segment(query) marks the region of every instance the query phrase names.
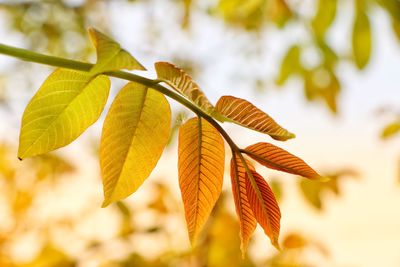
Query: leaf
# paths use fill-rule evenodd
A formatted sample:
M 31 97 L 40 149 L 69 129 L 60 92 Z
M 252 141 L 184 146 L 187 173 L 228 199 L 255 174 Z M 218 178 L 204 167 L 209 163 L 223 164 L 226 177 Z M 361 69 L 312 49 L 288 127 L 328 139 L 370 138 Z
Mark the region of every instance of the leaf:
M 212 114 L 214 108 L 213 106 L 199 87 L 188 74 L 187 74 L 181 69 L 170 63 L 166 62 L 155 62 L 155 68 L 157 73 L 158 79 L 162 80 L 172 87 L 175 90 L 187 98 L 199 107 L 208 114 Z
M 96 75 L 102 73 L 110 71 L 114 71 L 122 69 L 135 70 L 146 70 L 136 59 L 125 50 L 121 48 L 120 44 L 104 34 L 93 28 L 89 28 L 88 32 L 91 40 L 96 49 L 97 57 L 97 62 L 92 68 L 90 72 L 92 75 Z
M 314 33 L 318 39 L 323 39 L 325 34 L 327 30 L 331 25 L 334 20 L 336 15 L 337 5 L 337 0 L 319 0 L 318 3 L 317 10 L 316 14 L 311 23 Z
M 318 210 L 322 210 L 323 208 L 323 204 L 321 196 L 322 196 L 322 192 L 325 188 L 324 186 L 318 183 L 312 182 L 308 180 L 300 180 L 299 184 L 302 192 L 302 194 L 307 201 L 307 203 L 308 203 Z
M 248 201 L 246 190 L 246 170 L 238 154 L 234 154 L 231 160 L 231 167 L 230 171 L 232 190 L 233 195 L 234 199 L 236 212 L 239 219 L 240 231 L 241 247 L 242 255 L 245 255 L 248 245 L 250 239 L 256 227 L 257 222 L 253 214 L 252 210 Z M 255 170 L 251 163 L 247 161 L 247 165 L 250 170 Z
M 287 2 L 288 1 L 282 0 L 275 0 L 267 2 L 259 1 L 257 2 L 263 3 L 267 3 L 267 7 L 268 13 L 266 14 L 266 18 L 271 20 L 276 23 L 276 25 L 280 28 L 284 27 L 289 20 L 293 17 L 293 12 Z
M 62 69 L 57 69 L 50 75 L 30 101 L 25 110 L 23 115 L 20 136 L 18 156 L 21 159 L 32 156 L 42 154 L 67 145 L 73 141 L 98 119 L 105 106 L 108 97 L 110 86 L 110 82 L 108 77 L 102 75 L 94 78 L 86 72 L 82 72 Z
M 372 46 L 372 42 L 371 27 L 369 19 L 366 13 L 362 10 L 358 10 L 356 14 L 354 23 L 353 27 L 352 42 L 353 54 L 356 65 L 359 69 L 363 69 L 368 63 L 370 58 Z
M 339 58 L 335 51 L 334 51 L 332 47 L 325 42 L 325 40 L 319 40 L 317 43 L 319 49 L 322 54 L 324 59 L 323 61 L 323 65 L 326 69 L 331 70 L 333 70 L 334 69 L 337 62 L 338 62 Z
M 224 168 L 224 142 L 218 131 L 207 121 L 196 117 L 189 120 L 181 126 L 179 131 L 178 160 L 179 181 L 184 207 L 189 236 L 191 243 L 195 244 L 198 235 L 209 216 L 221 192 L 223 180 Z
M 289 132 L 276 123 L 270 116 L 262 111 L 246 100 L 238 98 L 231 96 L 222 96 L 218 101 L 216 105 L 216 111 L 220 113 L 227 118 L 232 122 L 259 132 L 270 135 L 274 139 L 282 141 L 295 137 L 295 135 Z
M 333 69 L 321 66 L 310 70 L 308 70 L 303 73 L 304 83 L 304 88 L 305 94 L 308 100 L 311 101 L 318 99 L 322 99 L 332 112 L 336 114 L 337 112 L 337 97 L 341 89 L 340 83 L 333 70 Z
M 281 213 L 273 192 L 267 183 L 260 174 L 253 170 L 252 169 L 250 177 L 250 173 L 246 173 L 246 191 L 248 200 L 254 215 L 258 222 L 264 230 L 265 234 L 270 238 L 272 244 L 279 250 L 278 238 L 279 240 L 280 225 Z
M 287 235 L 284 240 L 283 243 L 284 248 L 287 249 L 300 249 L 305 247 L 310 244 L 309 243 L 303 236 L 297 233 L 292 233 L 288 235 Z
M 219 0 L 217 12 L 224 17 L 225 22 L 234 26 L 238 26 L 243 28 L 247 30 L 259 30 L 263 26 L 266 21 L 267 5 L 268 2 L 255 0 L 246 1 L 238 0 Z
M 386 139 L 391 137 L 398 133 L 400 133 L 400 121 L 396 121 L 387 125 L 383 130 L 381 134 L 381 138 Z
M 282 85 L 287 81 L 290 76 L 300 72 L 302 68 L 300 60 L 300 55 L 301 51 L 299 46 L 297 45 L 293 45 L 287 50 L 286 54 L 282 60 L 282 63 L 281 63 L 279 75 L 276 81 L 277 85 Z
M 102 133 L 100 147 L 100 162 L 103 181 L 104 193 L 105 199 L 102 206 L 105 207 L 112 202 L 117 201 L 126 197 L 135 192 L 150 174 L 156 165 L 169 138 L 171 122 L 171 113 L 169 104 L 163 94 L 139 84 L 133 83 L 128 83 L 118 94 L 112 104 L 105 120 Z
M 302 176 L 311 179 L 321 179 L 322 177 L 301 159 L 288 152 L 283 149 L 269 143 L 260 142 L 247 147 L 244 151 L 248 155 L 255 160 L 266 167 L 277 170 L 294 174 Z

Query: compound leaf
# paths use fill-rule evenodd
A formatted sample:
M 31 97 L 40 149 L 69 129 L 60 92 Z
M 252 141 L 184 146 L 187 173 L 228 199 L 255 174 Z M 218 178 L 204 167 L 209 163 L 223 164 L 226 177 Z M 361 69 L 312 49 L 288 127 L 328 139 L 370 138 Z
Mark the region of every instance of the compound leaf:
M 103 208 L 113 202 L 124 198 L 135 192 L 150 174 L 156 165 L 168 140 L 171 126 L 171 113 L 169 104 L 166 99 L 161 93 L 136 83 L 128 83 L 118 94 L 112 104 L 105 120 L 101 137 L 100 152 L 100 161 L 103 183 L 105 201 L 104 199 Z
M 298 175 L 311 179 L 321 179 L 322 177 L 306 163 L 301 159 L 297 157 L 283 149 L 269 143 L 263 142 L 258 143 L 254 144 L 247 147 L 244 152 L 252 158 L 261 164 L 269 168 Z
M 67 145 L 73 141 L 98 119 L 105 106 L 109 94 L 110 84 L 109 78 L 103 75 L 94 78 L 86 72 L 82 72 L 71 70 L 57 69 L 50 75 L 30 101 L 25 110 L 22 119 L 18 157 L 21 159 L 32 156 L 42 154 Z
M 114 71 L 122 69 L 135 70 L 146 70 L 136 59 L 125 50 L 121 48 L 120 44 L 104 34 L 93 28 L 89 28 L 88 32 L 91 40 L 96 49 L 97 57 L 97 62 L 92 68 L 90 72 L 93 75 L 95 75 L 109 71 Z
M 207 121 L 196 117 L 189 120 L 181 126 L 179 131 L 178 160 L 179 181 L 185 213 L 189 236 L 192 244 L 194 244 L 201 229 L 208 218 L 221 192 L 223 180 L 224 168 L 224 142 L 218 131 Z
M 260 132 L 266 134 L 270 135 L 274 139 L 284 141 L 295 137 L 295 135 L 291 133 L 282 127 L 272 119 L 269 115 L 262 111 L 246 100 L 238 98 L 231 96 L 222 96 L 218 101 L 216 105 L 216 111 L 223 115 L 230 121 L 240 125 Z
M 249 241 L 255 229 L 257 224 L 256 219 L 253 214 L 251 207 L 248 201 L 246 190 L 246 169 L 242 162 L 240 157 L 235 152 L 231 160 L 230 171 L 232 189 L 234 200 L 236 212 L 239 219 L 240 231 L 241 246 L 242 254 L 244 255 L 248 246 Z M 250 170 L 255 170 L 251 163 L 247 161 L 247 165 Z
M 155 69 L 157 73 L 158 79 L 162 80 L 171 86 L 175 90 L 190 100 L 208 114 L 212 114 L 214 108 L 213 106 L 199 87 L 188 74 L 187 74 L 181 69 L 170 63 L 166 62 L 155 62 Z
M 275 247 L 279 249 L 278 241 L 280 229 L 280 223 L 281 215 L 279 207 L 273 192 L 267 183 L 260 174 L 253 170 L 248 173 L 246 171 L 246 192 L 248 200 L 254 215 L 258 222 L 264 230 L 265 234 L 270 238 L 271 242 Z

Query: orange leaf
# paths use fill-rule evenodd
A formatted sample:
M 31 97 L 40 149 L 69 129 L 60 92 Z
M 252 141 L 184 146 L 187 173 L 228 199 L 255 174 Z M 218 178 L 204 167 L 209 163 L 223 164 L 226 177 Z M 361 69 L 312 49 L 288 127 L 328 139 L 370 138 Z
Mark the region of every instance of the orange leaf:
M 234 154 L 231 160 L 231 168 L 230 172 L 231 178 L 232 190 L 235 204 L 236 212 L 239 218 L 240 230 L 241 248 L 243 256 L 246 251 L 249 241 L 256 227 L 256 220 L 254 216 L 247 198 L 246 189 L 245 175 L 246 171 L 244 166 L 241 160 L 237 154 Z M 252 171 L 254 168 L 249 161 L 247 165 Z
M 271 240 L 271 242 L 275 247 L 279 249 L 278 238 L 279 238 L 280 224 L 281 215 L 279 207 L 273 192 L 267 183 L 260 174 L 253 170 L 251 170 L 251 176 L 246 173 L 246 187 L 247 197 L 252 210 L 255 217 L 264 230 L 265 234 L 268 235 Z
M 179 181 L 184 207 L 189 236 L 191 243 L 194 244 L 201 229 L 208 218 L 221 192 L 224 172 L 224 142 L 218 131 L 209 123 L 205 120 L 196 117 L 189 120 L 180 127 L 179 133 L 178 156 L 178 165 Z
M 175 90 L 190 100 L 204 111 L 210 115 L 214 109 L 213 105 L 210 102 L 197 84 L 193 80 L 192 78 L 181 69 L 170 63 L 166 62 L 155 62 L 155 68 L 157 73 L 158 79 L 165 81 L 169 85 Z
M 274 139 L 284 141 L 295 137 L 295 135 L 291 133 L 282 127 L 272 119 L 269 115 L 262 111 L 252 104 L 246 100 L 238 98 L 231 96 L 222 96 L 219 100 L 216 105 L 216 110 L 231 121 L 242 126 L 270 135 Z
M 247 147 L 244 151 L 247 154 L 252 158 L 261 164 L 269 168 L 281 171 L 298 175 L 311 179 L 321 179 L 322 177 L 306 163 L 301 159 L 297 157 L 283 149 L 269 143 L 264 142 L 260 142 Z

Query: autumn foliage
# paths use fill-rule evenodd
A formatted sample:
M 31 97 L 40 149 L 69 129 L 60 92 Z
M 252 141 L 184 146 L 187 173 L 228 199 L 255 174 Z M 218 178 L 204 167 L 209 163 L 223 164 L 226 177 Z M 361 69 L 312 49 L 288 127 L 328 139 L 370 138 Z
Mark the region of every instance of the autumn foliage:
M 272 144 L 264 142 L 253 144 L 244 149 L 239 148 L 220 125 L 219 122 L 231 122 L 268 135 L 279 141 L 285 141 L 295 136 L 282 127 L 266 113 L 246 100 L 230 96 L 222 96 L 214 107 L 197 84 L 181 69 L 168 62 L 156 62 L 155 67 L 158 79 L 136 78 L 136 82 L 129 81 L 115 97 L 104 122 L 100 145 L 100 162 L 104 191 L 103 207 L 127 197 L 136 191 L 149 176 L 156 165 L 169 139 L 171 128 L 171 109 L 165 95 L 169 96 L 195 112 L 196 116 L 188 120 L 180 126 L 178 144 L 178 164 L 179 182 L 190 241 L 194 244 L 221 193 L 224 173 L 225 151 L 224 138 L 230 148 L 232 156 L 230 167 L 232 190 L 240 227 L 241 248 L 244 253 L 258 222 L 274 246 L 279 248 L 279 237 L 281 213 L 273 192 L 267 182 L 257 171 L 249 159 L 253 159 L 265 167 L 298 175 L 314 180 L 321 178 L 318 173 L 299 158 Z M 97 61 L 88 72 L 75 70 L 57 69 L 50 75 L 30 101 L 23 114 L 18 155 L 20 159 L 42 154 L 67 145 L 73 141 L 98 119 L 104 108 L 109 94 L 110 82 L 108 76 L 117 74 L 121 77 L 134 77 L 120 69 L 139 70 L 146 70 L 142 65 L 115 41 L 94 29 L 90 29 L 89 34 L 97 52 Z M 161 82 L 168 87 L 161 86 Z

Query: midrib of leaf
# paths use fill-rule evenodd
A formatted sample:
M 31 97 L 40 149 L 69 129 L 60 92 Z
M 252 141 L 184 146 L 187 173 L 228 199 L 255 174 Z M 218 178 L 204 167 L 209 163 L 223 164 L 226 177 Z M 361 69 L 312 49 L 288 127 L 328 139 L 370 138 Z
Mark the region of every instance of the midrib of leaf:
M 267 207 L 266 207 L 264 202 L 265 202 L 256 182 L 246 162 L 246 161 L 241 153 L 238 153 L 241 160 L 243 164 L 247 175 L 255 192 L 256 192 L 257 197 L 265 214 L 269 214 Z M 274 236 L 273 229 L 270 222 L 269 217 L 266 221 L 271 232 L 272 236 Z M 276 241 L 277 240 L 273 240 L 274 246 Z
M 247 154 L 252 156 L 253 157 L 258 159 L 259 160 L 271 165 L 275 166 L 277 168 L 282 169 L 287 172 L 291 172 L 294 170 L 291 168 L 289 168 L 282 165 L 278 164 L 260 156 L 259 155 L 252 152 L 248 150 L 240 150 Z
M 196 103 L 196 99 L 197 101 L 200 97 L 199 96 L 195 99 L 191 99 L 187 94 L 186 96 L 184 91 L 179 89 L 178 86 L 175 85 L 171 82 L 165 79 L 160 79 L 160 80 L 168 85 L 173 89 L 191 102 L 205 112 L 210 115 L 213 115 L 215 108 L 209 103 L 207 97 L 206 99 L 208 104 L 205 106 L 201 106 L 201 104 Z M 199 88 L 196 89 L 199 90 Z M 204 96 L 205 98 L 205 95 Z
M 108 65 L 108 63 L 110 63 L 113 59 L 114 57 L 118 55 L 118 53 L 122 50 L 120 46 L 119 46 L 117 50 L 108 57 L 103 60 L 102 64 L 96 64 L 93 66 L 93 70 L 90 71 L 92 72 L 97 69 L 96 73 L 99 70 L 103 69 L 103 67 Z
M 233 157 L 233 161 L 234 168 L 235 186 L 240 198 L 240 190 L 238 174 L 238 168 L 237 163 L 236 152 L 232 151 Z M 243 214 L 242 209 L 243 211 L 242 202 L 240 201 L 238 201 L 240 207 L 239 212 L 240 210 L 240 219 L 244 218 L 243 217 Z
M 54 116 L 54 118 L 48 125 L 40 135 L 29 147 L 25 152 L 24 154 L 18 156 L 18 159 L 22 160 L 26 154 L 30 151 L 43 136 L 59 118 L 60 116 L 64 114 L 65 110 L 68 109 L 79 96 L 82 95 L 85 89 L 97 76 L 93 76 L 86 82 L 81 82 L 84 83 L 83 89 L 74 97 L 70 103 L 65 106 L 57 116 Z
M 200 186 L 201 169 L 202 155 L 202 126 L 201 117 L 198 117 L 198 143 L 199 147 L 198 152 L 198 156 L 199 164 L 197 164 L 197 172 L 198 170 L 197 177 L 199 178 L 197 182 L 196 199 L 196 204 L 195 220 L 196 224 L 195 227 L 197 228 L 198 219 L 199 207 L 198 202 L 199 204 Z
M 138 121 L 135 128 L 134 132 L 131 137 L 130 142 L 131 140 L 130 145 L 125 154 L 123 157 L 124 158 L 124 162 L 123 166 L 119 172 L 118 173 L 118 178 L 114 183 L 114 185 L 117 185 L 121 177 L 121 174 L 125 172 L 124 171 L 127 165 L 126 164 L 126 159 L 131 151 L 132 140 L 134 140 L 137 134 L 137 130 L 140 128 L 139 125 L 139 124 L 143 123 L 141 118 L 143 113 L 144 106 L 146 101 L 146 99 L 148 92 L 148 90 L 150 89 L 146 88 L 144 94 L 140 100 L 140 110 L 138 118 Z M 117 187 L 118 186 L 113 186 L 111 191 L 110 189 L 110 200 L 112 197 L 114 192 Z
M 239 210 L 240 236 L 241 234 L 241 247 L 242 257 L 244 258 L 248 244 L 248 240 L 249 241 L 251 237 L 251 232 L 249 236 L 245 236 L 246 223 L 251 223 L 246 220 L 243 219 L 246 217 L 243 211 L 245 208 L 242 204 L 242 196 L 243 192 L 240 189 L 240 183 L 238 175 L 239 170 L 238 167 L 236 154 L 240 154 L 240 152 L 233 149 L 232 150 L 232 155 L 234 170 L 235 185 L 239 200 L 235 202 L 235 206 L 237 202 L 240 208 L 235 210 Z M 252 212 L 250 204 L 247 199 L 247 202 L 249 206 L 249 212 L 253 213 Z M 253 214 L 253 220 L 256 221 L 256 220 Z M 245 195 L 246 197 L 247 198 L 247 195 Z M 244 239 L 246 238 L 247 240 Z

